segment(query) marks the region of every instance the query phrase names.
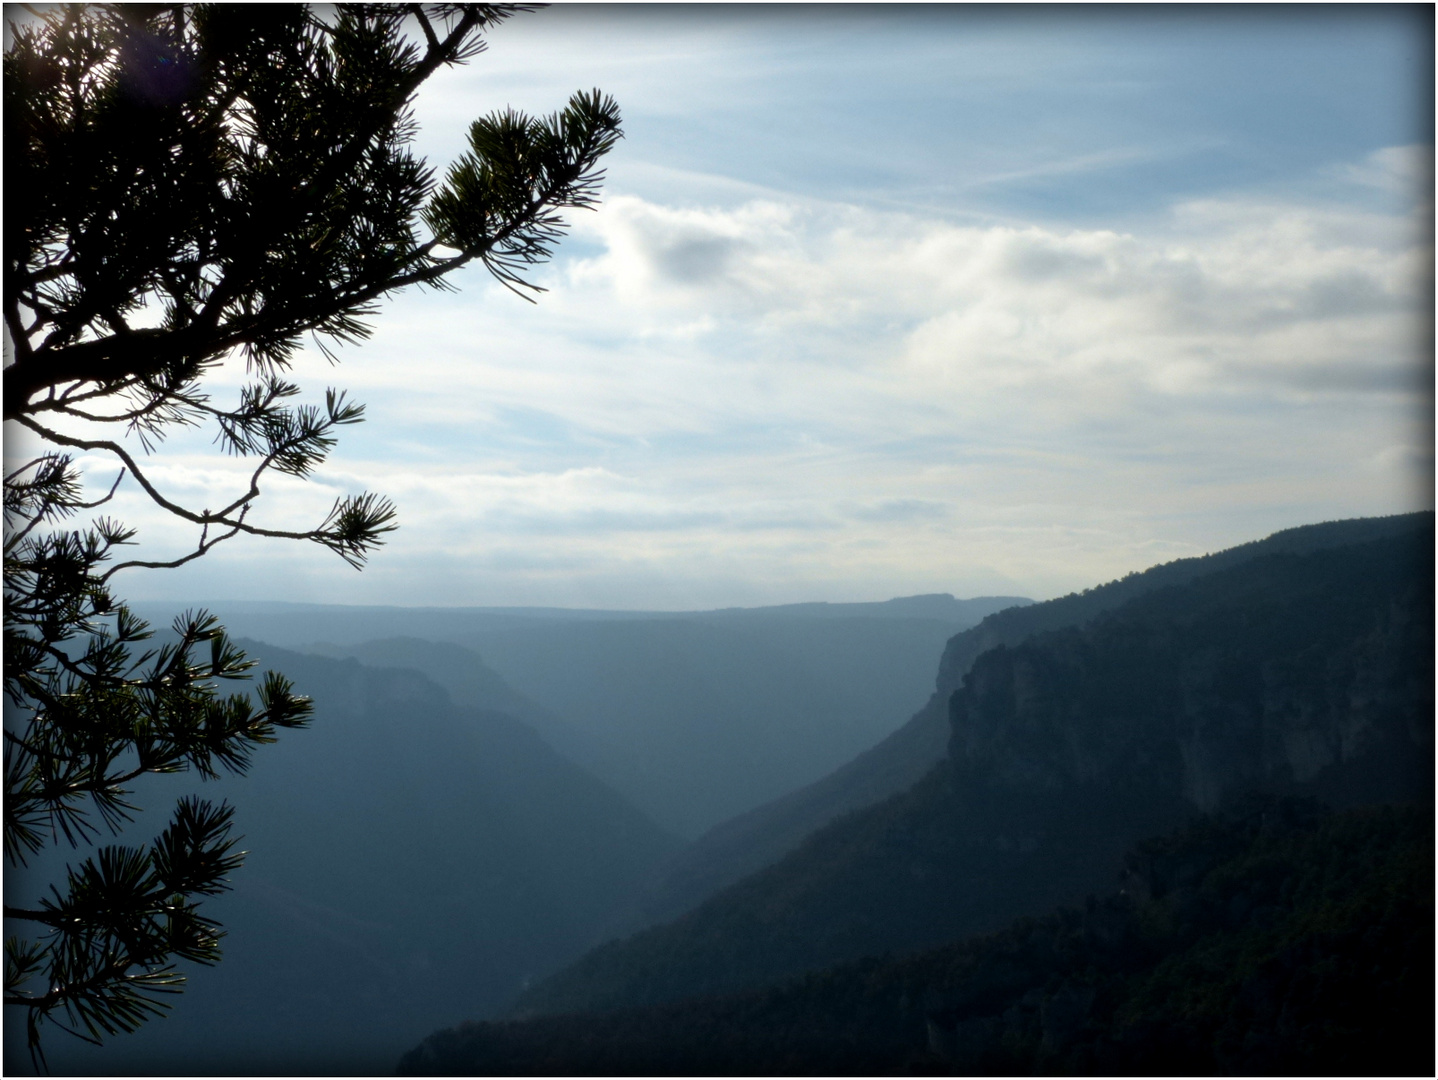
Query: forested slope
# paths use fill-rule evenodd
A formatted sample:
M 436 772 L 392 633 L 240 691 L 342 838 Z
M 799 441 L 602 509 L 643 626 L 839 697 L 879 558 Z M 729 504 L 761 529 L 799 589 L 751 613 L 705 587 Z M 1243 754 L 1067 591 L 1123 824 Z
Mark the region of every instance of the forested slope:
M 1310 802 L 1257 799 L 1129 851 L 1123 890 L 1038 918 L 1022 919 L 997 933 L 898 958 L 861 960 L 748 993 L 626 1011 L 464 1025 L 432 1035 L 400 1061 L 406 1075 L 872 1075 L 924 1073 L 968 1075 L 1431 1075 L 1433 1070 L 1434 838 L 1431 806 L 1364 808 L 1331 815 Z
M 999 645 L 1017 645 L 1038 632 L 1083 625 L 1099 615 L 1155 590 L 1184 584 L 1199 577 L 1267 555 L 1283 553 L 1301 554 L 1403 534 L 1432 521 L 1432 513 L 1332 522 L 1284 530 L 1264 539 L 1206 556 L 1173 561 L 1085 591 L 1038 604 L 1015 604 L 988 615 L 977 625 L 950 638 L 943 653 L 932 695 L 912 719 L 867 751 L 816 782 L 726 821 L 675 855 L 656 876 L 630 914 L 626 932 L 678 918 L 725 887 L 777 861 L 821 827 L 847 813 L 875 804 L 912 786 L 946 755 L 950 736 L 949 703 L 978 655 Z
M 1345 804 L 1396 798 L 1431 799 L 1433 748 L 1433 518 L 1422 515 L 1395 537 L 1346 547 L 1260 555 L 1129 601 L 1086 627 L 1056 631 L 984 653 L 952 700 L 952 758 L 911 790 L 831 824 L 779 862 L 723 891 L 679 920 L 604 946 L 520 996 L 520 1013 L 620 1008 L 740 989 L 867 954 L 918 947 L 996 928 L 1008 920 L 1105 886 L 1127 846 L 1249 790 L 1304 792 Z

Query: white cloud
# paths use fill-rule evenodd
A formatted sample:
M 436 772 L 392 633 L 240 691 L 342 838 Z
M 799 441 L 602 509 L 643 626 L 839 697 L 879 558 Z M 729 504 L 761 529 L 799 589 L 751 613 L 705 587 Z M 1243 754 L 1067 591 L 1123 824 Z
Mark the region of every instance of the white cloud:
M 1265 197 L 1190 200 L 1161 221 L 1110 229 L 1004 224 L 974 225 L 774 195 L 726 207 L 675 206 L 620 193 L 576 223 L 581 245 L 542 275 L 549 292 L 531 307 L 471 274 L 458 295 L 404 294 L 377 320 L 375 337 L 336 371 L 308 356 L 296 373 L 314 395 L 335 382 L 369 403 L 371 422 L 346 433 L 336 457 L 309 485 L 281 479 L 260 504 L 267 523 L 308 528 L 338 494 L 373 488 L 400 503 L 402 531 L 358 578 L 325 553 L 240 543 L 181 573 L 136 579 L 134 595 L 243 595 L 255 558 L 265 559 L 266 592 L 303 599 L 437 603 L 545 603 L 656 607 L 867 598 L 937 590 L 1047 595 L 1310 520 L 1403 510 L 1429 499 L 1414 476 L 1431 476 L 1431 356 L 1422 352 L 1431 248 L 1418 216 Z M 245 463 L 217 458 L 205 441 L 178 442 L 156 461 L 156 480 L 192 502 L 215 505 L 244 483 Z M 128 490 L 115 509 L 179 551 L 187 543 Z M 1396 168 L 1400 153 L 1363 164 Z
M 1331 170 L 1333 175 L 1348 182 L 1377 189 L 1388 194 L 1396 194 L 1431 203 L 1434 178 L 1433 147 L 1414 145 L 1382 148 L 1369 154 L 1360 162 L 1343 164 Z
M 1275 392 L 1310 395 L 1331 383 L 1337 392 L 1391 390 L 1394 371 L 1414 363 L 1408 329 L 1421 298 L 1423 249 L 1417 237 L 1396 235 L 1389 219 L 1291 206 L 1207 202 L 1180 207 L 1169 230 L 1146 236 L 1099 230 L 958 226 L 843 207 L 822 211 L 755 201 L 733 211 L 677 209 L 619 196 L 586 228 L 607 250 L 574 266 L 567 286 L 602 298 L 611 319 L 630 319 L 648 336 L 692 337 L 698 327 L 727 352 L 763 352 L 766 360 L 863 361 L 870 368 L 901 360 L 912 378 L 953 379 L 971 396 L 977 387 L 1063 386 L 1067 395 L 1080 380 L 1085 398 L 1126 401 L 1134 389 L 1181 395 L 1261 382 Z

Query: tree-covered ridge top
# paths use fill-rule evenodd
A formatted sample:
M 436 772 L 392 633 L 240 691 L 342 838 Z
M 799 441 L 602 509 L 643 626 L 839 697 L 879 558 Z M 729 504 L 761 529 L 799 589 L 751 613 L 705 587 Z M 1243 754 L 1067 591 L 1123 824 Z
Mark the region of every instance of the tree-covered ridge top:
M 945 756 L 949 737 L 948 701 L 980 654 L 1000 644 L 1018 644 L 1038 630 L 1083 622 L 1138 595 L 1236 557 L 1223 553 L 1197 560 L 1183 560 L 1134 575 L 1123 589 L 1096 588 L 1079 604 L 1062 598 L 995 612 L 949 640 L 929 699 L 905 724 L 819 780 L 720 825 L 684 852 L 641 904 L 642 918 L 632 929 L 677 918 L 724 887 L 776 861 L 832 820 L 905 791 Z M 1246 553 L 1270 550 L 1276 547 L 1341 545 L 1352 539 L 1421 527 L 1424 514 L 1303 526 L 1235 550 L 1240 561 Z
M 1380 517 L 1345 519 L 1288 528 L 1265 537 L 1206 555 L 1181 558 L 1129 573 L 1120 578 L 1035 605 L 1033 610 L 1002 612 L 989 617 L 993 622 L 1046 623 L 1056 620 L 1078 623 L 1087 615 L 1162 584 L 1179 583 L 1267 553 L 1280 551 L 1300 553 L 1350 545 L 1409 531 L 1433 520 L 1432 510 Z

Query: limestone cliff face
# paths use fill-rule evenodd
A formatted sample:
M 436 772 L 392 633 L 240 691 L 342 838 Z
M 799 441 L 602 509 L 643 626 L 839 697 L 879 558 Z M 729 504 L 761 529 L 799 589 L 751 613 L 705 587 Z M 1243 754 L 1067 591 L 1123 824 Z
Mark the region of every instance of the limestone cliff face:
M 1431 796 L 1433 769 L 1433 612 L 1432 525 L 1405 536 L 1307 554 L 1273 554 L 1138 598 L 1086 626 L 1039 634 L 1016 646 L 1001 646 L 978 657 L 962 686 L 951 698 L 951 756 L 961 772 L 1013 791 L 1056 794 L 1066 791 L 1180 796 L 1195 809 L 1212 810 L 1243 790 L 1301 789 L 1339 803 Z

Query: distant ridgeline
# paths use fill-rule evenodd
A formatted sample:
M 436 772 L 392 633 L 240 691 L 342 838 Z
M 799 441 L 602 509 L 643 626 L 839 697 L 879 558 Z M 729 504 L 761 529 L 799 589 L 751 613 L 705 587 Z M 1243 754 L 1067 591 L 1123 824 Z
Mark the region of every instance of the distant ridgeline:
M 1183 560 L 1062 600 L 998 613 L 950 641 L 938 682 L 948 756 L 914 785 L 831 821 L 772 864 L 732 884 L 673 922 L 603 946 L 520 996 L 513 1021 L 471 1025 L 434 1035 L 403 1060 L 416 1073 L 873 1073 L 914 1068 L 986 1072 L 1431 1072 L 1432 1064 L 1434 521 L 1430 513 L 1299 528 L 1203 559 Z M 1015 924 L 1088 895 L 1088 907 Z M 884 744 L 847 768 L 862 776 Z M 1128 852 L 1128 891 L 1113 897 Z M 932 724 L 933 702 L 909 726 Z
M 317 703 L 315 723 L 257 754 L 250 774 L 203 783 L 194 772 L 142 781 L 134 837 L 154 836 L 181 793 L 231 800 L 249 855 L 230 892 L 204 902 L 227 931 L 223 963 L 196 970 L 168 1016 L 98 1047 L 64 1036 L 46 1046 L 54 1073 L 90 1075 L 372 1074 L 388 1072 L 401 1054 L 436 1027 L 503 1013 L 520 990 L 612 937 L 617 914 L 682 841 L 646 811 L 705 826 L 823 774 L 893 729 L 928 694 L 937 660 L 952 634 L 1021 599 L 935 595 L 864 604 L 817 604 L 685 613 L 373 608 L 258 603 L 214 606 L 254 659 L 287 675 Z M 6 882 L 60 880 L 72 853 L 60 847 Z M 23 1023 L 5 1026 L 6 1075 L 29 1071 Z M 140 612 L 163 628 L 176 612 L 150 603 Z
M 260 603 L 215 603 L 213 609 L 232 633 L 302 651 L 356 657 L 366 664 L 414 667 L 445 688 L 455 702 L 507 713 L 534 729 L 559 753 L 607 784 L 668 831 L 689 841 L 726 820 L 824 776 L 893 731 L 931 692 L 936 663 L 949 639 L 991 613 L 1025 601 L 1018 598 L 932 595 L 861 604 L 799 604 L 765 608 L 673 613 L 537 609 L 361 607 Z M 139 605 L 141 614 L 167 623 L 171 613 L 161 605 Z

